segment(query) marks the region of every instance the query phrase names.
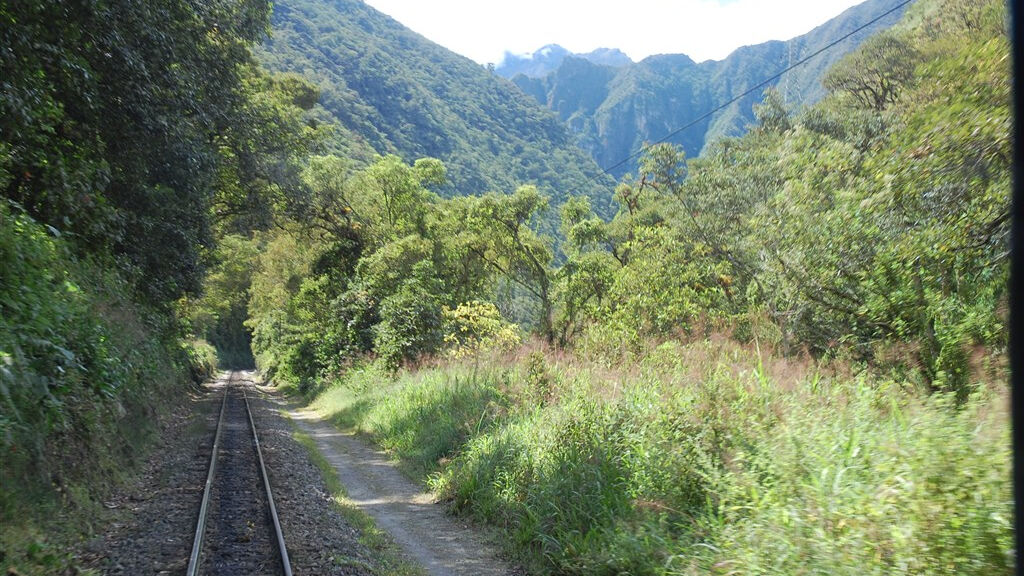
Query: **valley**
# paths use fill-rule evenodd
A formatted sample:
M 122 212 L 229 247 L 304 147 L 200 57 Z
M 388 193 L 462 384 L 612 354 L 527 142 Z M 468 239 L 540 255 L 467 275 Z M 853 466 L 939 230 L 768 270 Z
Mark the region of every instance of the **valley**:
M 776 88 L 792 114 L 817 102 L 826 94 L 820 81 L 827 70 L 871 35 L 896 23 L 906 7 L 887 0 L 873 0 L 856 6 L 806 34 L 784 42 L 779 41 L 740 48 L 723 60 L 696 62 L 684 54 L 654 55 L 636 63 L 619 59 L 604 60 L 591 54 L 573 55 L 557 47 L 540 49 L 550 51 L 546 56 L 536 52 L 530 59 L 511 57 L 495 71 L 508 78 L 538 102 L 552 110 L 568 126 L 580 147 L 587 151 L 600 166 L 617 178 L 637 170 L 636 160 L 621 162 L 650 142 L 667 142 L 681 147 L 688 157 L 697 157 L 720 139 L 741 136 L 756 122 L 754 107 L 762 101 L 762 88 L 744 96 L 751 87 Z M 822 54 L 772 80 L 773 76 L 818 52 Z M 822 51 L 826 45 L 864 26 L 834 47 Z M 717 111 L 704 120 L 700 117 L 710 111 Z M 675 134 L 684 125 L 690 128 Z
M 0 418 L 0 572 L 13 575 L 255 573 L 412 575 L 429 574 L 946 574 L 987 576 L 1016 570 L 1011 397 L 1011 271 L 1020 241 L 1010 211 L 1014 165 L 1010 19 L 1000 0 L 868 0 L 801 37 L 740 48 L 722 61 L 697 62 L 679 53 L 632 61 L 612 48 L 575 56 L 555 44 L 492 68 L 453 53 L 358 0 L 247 0 L 243 2 L 85 0 L 0 5 Z M 774 73 L 820 51 L 821 55 L 773 80 Z

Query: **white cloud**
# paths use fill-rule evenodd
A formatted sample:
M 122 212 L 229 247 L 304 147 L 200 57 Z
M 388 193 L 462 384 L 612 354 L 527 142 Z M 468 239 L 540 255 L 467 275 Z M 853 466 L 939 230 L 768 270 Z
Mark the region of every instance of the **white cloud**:
M 430 39 L 480 63 L 501 61 L 504 51 L 528 53 L 548 43 L 558 43 L 575 52 L 585 52 L 600 47 L 620 48 L 636 61 L 655 53 L 685 53 L 698 61 L 723 58 L 739 46 L 789 38 L 805 33 L 861 0 L 630 0 L 626 2 L 607 0 L 519 0 L 515 2 L 497 2 L 482 0 L 365 0 L 369 4 Z

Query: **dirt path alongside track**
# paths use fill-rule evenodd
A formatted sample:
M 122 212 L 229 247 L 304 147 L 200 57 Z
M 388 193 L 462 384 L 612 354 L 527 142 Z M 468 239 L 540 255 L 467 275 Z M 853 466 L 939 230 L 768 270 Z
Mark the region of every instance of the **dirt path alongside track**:
M 341 431 L 311 412 L 277 399 L 280 410 L 289 416 L 300 430 L 313 438 L 317 447 L 336 470 L 353 504 L 374 518 L 379 528 L 388 532 L 407 555 L 425 567 L 429 574 L 436 576 L 483 576 L 512 575 L 521 573 L 499 558 L 497 548 L 483 537 L 478 530 L 446 514 L 443 506 L 435 503 L 431 495 L 401 473 L 387 455 L 351 433 Z

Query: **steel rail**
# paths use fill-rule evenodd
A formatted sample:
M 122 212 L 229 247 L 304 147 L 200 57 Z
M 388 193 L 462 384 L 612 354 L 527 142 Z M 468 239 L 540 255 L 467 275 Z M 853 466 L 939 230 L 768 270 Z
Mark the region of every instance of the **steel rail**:
M 228 377 L 216 429 L 214 442 L 206 481 L 191 553 L 186 576 L 196 576 L 198 571 L 200 555 L 207 519 L 211 489 L 215 475 L 215 471 L 221 436 L 222 425 L 232 377 L 235 373 L 231 373 Z
M 261 448 L 256 428 L 244 388 L 242 391 L 248 417 L 253 436 L 261 474 L 267 498 L 268 507 L 276 537 L 278 547 L 282 566 L 285 576 L 293 576 L 287 549 L 273 497 L 270 483 L 263 457 Z
M 217 424 L 211 457 L 190 558 L 186 576 L 197 576 L 199 568 L 209 509 L 209 504 L 212 487 L 216 474 L 216 465 L 219 452 L 222 426 L 232 380 L 236 377 L 233 371 L 228 378 Z M 273 496 L 255 424 L 247 395 L 243 387 L 242 393 L 248 419 L 266 495 L 269 512 L 275 535 L 284 576 L 293 576 L 289 558 Z

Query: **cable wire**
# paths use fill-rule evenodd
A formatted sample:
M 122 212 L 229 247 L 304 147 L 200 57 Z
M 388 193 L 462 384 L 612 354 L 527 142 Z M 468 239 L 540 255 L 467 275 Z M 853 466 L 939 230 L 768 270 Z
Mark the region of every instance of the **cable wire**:
M 679 128 L 672 131 L 657 141 L 643 146 L 638 150 L 616 163 L 606 168 L 602 168 L 603 172 L 614 177 L 610 172 L 631 160 L 638 157 L 651 147 L 665 142 L 673 137 L 724 109 L 741 99 L 779 79 L 788 72 L 804 64 L 854 35 L 860 32 L 914 1 L 915 0 L 904 0 L 897 5 L 807 56 L 792 64 L 770 77 L 729 100 L 725 103 L 714 108 Z

